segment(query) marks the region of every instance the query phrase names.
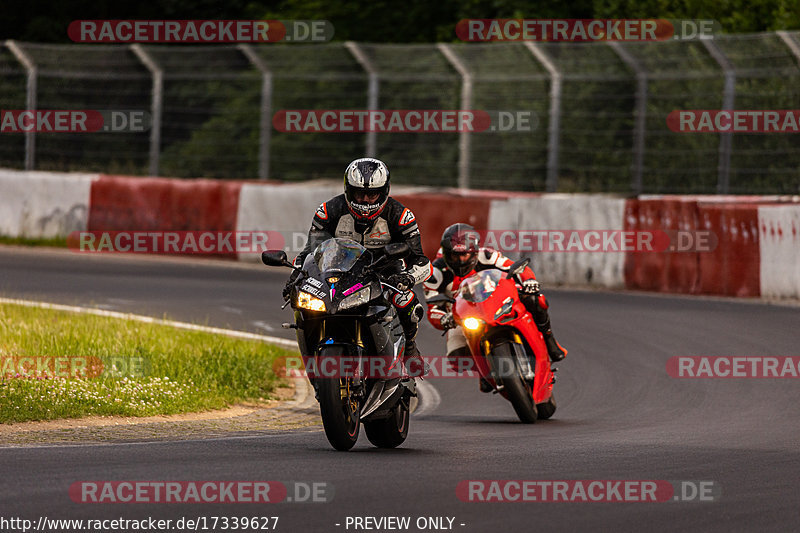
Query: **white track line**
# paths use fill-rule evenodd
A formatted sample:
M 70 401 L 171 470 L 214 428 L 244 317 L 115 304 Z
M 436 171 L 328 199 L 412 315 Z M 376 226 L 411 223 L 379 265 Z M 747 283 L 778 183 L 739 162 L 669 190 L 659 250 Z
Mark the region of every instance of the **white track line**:
M 421 380 L 417 382 L 417 390 L 419 394 L 419 401 L 415 410 L 413 411 L 415 416 L 423 415 L 430 411 L 434 410 L 441 403 L 441 398 L 436 388 L 428 381 Z
M 5 298 L 0 298 L 0 303 L 20 305 L 30 307 L 89 314 L 98 316 L 137 321 L 141 322 L 174 327 L 182 329 L 206 332 L 250 340 L 258 340 L 292 349 L 297 349 L 296 341 L 275 337 L 228 329 L 199 325 L 183 322 L 162 319 L 141 315 L 111 311 L 79 306 L 73 306 L 35 301 Z

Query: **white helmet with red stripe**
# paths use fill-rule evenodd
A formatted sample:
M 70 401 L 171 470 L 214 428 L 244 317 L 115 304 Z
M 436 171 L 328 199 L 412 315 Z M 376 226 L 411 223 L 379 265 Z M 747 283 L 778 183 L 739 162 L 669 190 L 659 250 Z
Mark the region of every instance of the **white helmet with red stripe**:
M 351 162 L 346 169 L 344 176 L 345 197 L 350 211 L 357 220 L 368 220 L 377 217 L 384 208 L 389 198 L 390 182 L 390 174 L 388 168 L 382 161 L 372 158 L 360 158 Z

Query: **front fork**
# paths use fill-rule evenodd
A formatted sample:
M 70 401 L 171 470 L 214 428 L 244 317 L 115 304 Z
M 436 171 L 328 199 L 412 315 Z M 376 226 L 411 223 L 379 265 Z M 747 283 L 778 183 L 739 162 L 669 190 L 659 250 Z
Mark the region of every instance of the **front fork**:
M 532 384 L 535 376 L 535 370 L 527 353 L 524 342 L 517 332 L 513 332 L 511 338 L 514 343 L 511 344 L 519 370 L 521 376 L 527 384 Z M 488 340 L 484 339 L 481 344 L 484 356 L 488 360 L 492 355 L 492 345 Z M 498 381 L 499 376 L 495 376 L 494 365 L 489 364 L 492 373 L 492 377 L 496 383 L 502 383 L 502 378 Z M 502 390 L 502 387 L 497 388 Z
M 340 398 L 349 402 L 351 409 L 356 409 L 365 397 L 364 384 L 364 379 L 360 376 L 347 377 L 343 376 L 338 376 L 340 384 Z M 364 346 L 362 336 L 362 322 L 356 321 L 354 325 L 355 327 L 354 344 L 351 344 L 347 347 L 354 347 L 357 354 L 346 353 L 345 356 L 358 358 L 358 367 L 362 365 Z M 319 357 L 319 349 L 323 346 L 336 343 L 336 340 L 331 337 L 327 337 L 326 332 L 327 321 L 323 320 L 318 330 L 319 334 L 319 338 L 317 343 L 316 366 L 319 373 L 324 366 Z M 318 386 L 314 379 L 309 376 L 309 380 L 314 388 L 316 393 L 318 393 Z M 347 353 L 353 350 L 346 350 Z

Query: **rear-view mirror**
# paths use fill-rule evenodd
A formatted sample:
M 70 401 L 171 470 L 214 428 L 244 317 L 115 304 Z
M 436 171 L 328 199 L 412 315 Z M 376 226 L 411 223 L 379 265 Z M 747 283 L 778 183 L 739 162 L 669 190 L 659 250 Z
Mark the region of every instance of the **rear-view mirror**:
M 264 264 L 268 266 L 287 266 L 291 267 L 293 266 L 288 260 L 286 252 L 282 250 L 268 250 L 262 252 L 261 259 Z

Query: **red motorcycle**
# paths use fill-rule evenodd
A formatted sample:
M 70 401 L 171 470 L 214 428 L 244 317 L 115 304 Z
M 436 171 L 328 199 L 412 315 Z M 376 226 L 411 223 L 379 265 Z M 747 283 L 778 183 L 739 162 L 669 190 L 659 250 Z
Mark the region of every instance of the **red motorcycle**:
M 510 402 L 521 421 L 525 423 L 533 423 L 538 419 L 549 419 L 557 409 L 553 391 L 554 375 L 543 338 L 529 313 L 520 299 L 514 278 L 525 269 L 530 260 L 524 259 L 513 264 L 507 273 L 497 269 L 489 269 L 478 272 L 462 281 L 455 299 L 445 295 L 439 295 L 428 299 L 428 303 L 448 302 L 453 304 L 453 316 L 457 324 L 463 329 L 475 366 L 482 377 L 499 393 Z

